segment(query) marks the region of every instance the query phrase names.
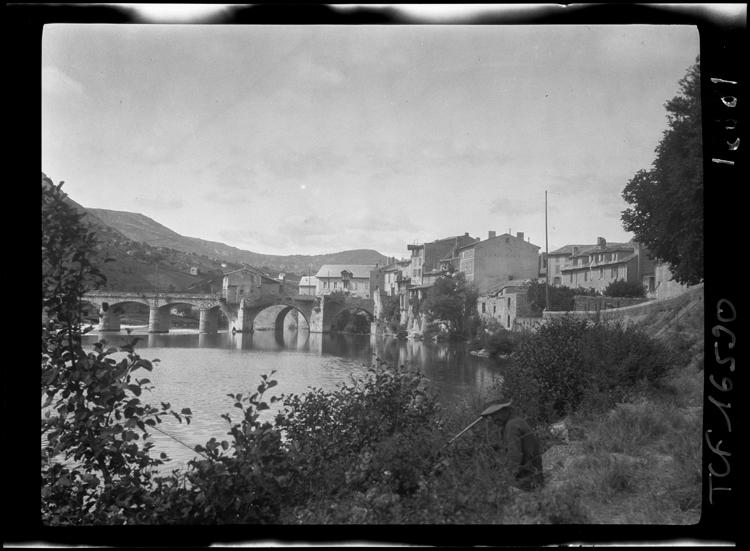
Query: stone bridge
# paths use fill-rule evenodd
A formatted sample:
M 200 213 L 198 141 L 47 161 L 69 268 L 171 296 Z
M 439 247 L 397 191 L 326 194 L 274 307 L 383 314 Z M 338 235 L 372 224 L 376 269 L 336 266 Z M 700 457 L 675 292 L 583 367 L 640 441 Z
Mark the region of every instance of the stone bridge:
M 98 331 L 120 331 L 120 317 L 123 312 L 120 306 L 130 303 L 143 304 L 149 306 L 149 333 L 163 333 L 169 331 L 171 309 L 179 305 L 189 305 L 199 310 L 199 333 L 217 333 L 219 318 L 222 313 L 227 317 L 231 331 L 239 332 L 252 332 L 254 319 L 263 311 L 272 307 L 279 307 L 275 322 L 276 329 L 281 331 L 286 315 L 293 310 L 297 311 L 306 319 L 310 332 L 321 333 L 330 332 L 333 321 L 344 310 L 355 309 L 367 312 L 371 322 L 374 318 L 374 301 L 369 299 L 307 295 L 292 295 L 269 297 L 260 297 L 253 301 L 244 299 L 239 303 L 229 303 L 219 295 L 204 295 L 194 294 L 117 292 L 97 291 L 84 294 L 83 301 L 94 306 L 99 316 Z

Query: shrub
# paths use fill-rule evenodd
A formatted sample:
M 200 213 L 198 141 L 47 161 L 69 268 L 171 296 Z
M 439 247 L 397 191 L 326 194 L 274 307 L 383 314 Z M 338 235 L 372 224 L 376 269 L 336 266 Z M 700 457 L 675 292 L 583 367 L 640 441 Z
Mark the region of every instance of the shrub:
M 606 409 L 616 402 L 632 399 L 644 389 L 644 385 L 660 385 L 675 365 L 675 359 L 664 344 L 635 327 L 624 328 L 618 324 L 600 324 L 565 316 L 550 321 L 519 344 L 512 360 L 505 370 L 502 391 L 513 397 L 518 407 L 532 423 L 547 423 L 585 407 L 598 411 Z
M 432 416 L 437 410 L 437 403 L 425 377 L 418 371 L 403 366 L 395 367 L 379 361 L 364 378 L 352 380 L 351 384 L 342 384 L 333 392 L 313 388 L 302 397 L 295 395 L 283 395 L 284 413 L 277 417 L 277 425 L 299 452 L 301 458 L 299 467 L 309 487 L 323 493 L 332 492 L 347 483 L 365 484 L 372 468 L 371 461 L 380 457 L 384 464 L 389 456 L 387 441 L 398 442 L 399 434 L 411 434 L 428 425 Z M 408 464 L 401 456 L 400 463 Z
M 259 413 L 270 408 L 262 399 L 265 392 L 278 383 L 264 374 L 257 392 L 248 397 L 242 394 L 228 394 L 243 415 L 239 424 L 233 424 L 229 414 L 221 415 L 231 426 L 229 434 L 233 441 L 211 439 L 203 446 L 196 446 L 195 451 L 201 454 L 203 460 L 192 460 L 187 477 L 192 486 L 184 492 L 166 496 L 164 501 L 173 512 L 168 519 L 169 523 L 190 524 L 273 523 L 278 521 L 283 506 L 292 505 L 297 495 L 298 478 L 297 459 L 294 446 L 283 442 L 281 431 L 271 423 L 259 421 Z M 271 402 L 277 401 L 277 397 L 271 397 Z
M 533 336 L 520 344 L 504 373 L 503 392 L 513 398 L 514 404 L 527 418 L 533 424 L 550 421 L 555 418 L 563 416 L 577 407 L 583 395 L 584 374 L 581 368 L 581 356 L 580 343 L 589 325 L 587 321 L 566 316 L 562 318 L 554 319 L 541 326 Z
M 66 203 L 60 185 L 55 186 L 43 174 L 42 197 L 42 319 L 41 393 L 43 401 L 41 506 L 43 523 L 50 525 L 121 524 L 151 508 L 153 469 L 162 464 L 166 454 L 157 459 L 150 457 L 151 442 L 140 446 L 138 441 L 161 421 L 160 415 L 173 414 L 181 422 L 182 416 L 165 404 L 159 409 L 141 403 L 140 396 L 151 382 L 146 378 L 138 378 L 133 374 L 140 368 L 151 371 L 152 363 L 139 357 L 134 350 L 135 338 L 121 347 L 128 357 L 118 362 L 108 356 L 119 350 L 107 347 L 106 341 L 96 343 L 94 353 L 86 353 L 82 347 L 82 294 L 101 285 L 107 280 L 91 261 L 96 255 L 97 240 L 95 234 L 73 207 Z M 181 411 L 189 421 L 190 409 Z

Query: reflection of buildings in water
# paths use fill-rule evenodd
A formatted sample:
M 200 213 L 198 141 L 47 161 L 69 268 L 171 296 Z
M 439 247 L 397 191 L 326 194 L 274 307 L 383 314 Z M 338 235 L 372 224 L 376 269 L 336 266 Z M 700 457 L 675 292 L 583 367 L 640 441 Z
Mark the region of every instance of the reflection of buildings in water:
M 305 349 L 309 352 L 318 355 L 322 355 L 323 351 L 323 333 L 308 333 L 307 346 Z
M 295 331 L 296 335 L 296 349 L 300 351 L 304 351 L 308 349 L 309 345 L 309 338 L 310 334 L 309 331 L 303 330 Z
M 253 336 L 254 334 L 251 332 L 239 332 L 237 333 L 232 333 L 231 338 L 234 343 L 234 348 L 238 350 L 247 350 L 252 348 Z

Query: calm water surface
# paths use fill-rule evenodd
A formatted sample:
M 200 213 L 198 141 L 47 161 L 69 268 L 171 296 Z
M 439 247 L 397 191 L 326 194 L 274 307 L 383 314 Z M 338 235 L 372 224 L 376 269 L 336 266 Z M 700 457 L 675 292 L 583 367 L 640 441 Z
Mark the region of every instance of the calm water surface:
M 228 412 L 236 422 L 241 417 L 228 393 L 255 393 L 263 375 L 276 371 L 273 377 L 279 383 L 263 397 L 267 401 L 272 395 L 304 393 L 311 387 L 333 390 L 338 384 L 349 381 L 351 376 L 362 375 L 379 358 L 388 362 L 418 366 L 437 388 L 443 403 L 455 402 L 488 384 L 500 373 L 500 366 L 496 361 L 471 356 L 464 345 L 398 340 L 394 338 L 300 332 L 286 329 L 283 333 L 267 331 L 243 334 L 220 333 L 212 335 L 199 334 L 195 331 L 175 330 L 167 334 L 148 334 L 134 330 L 133 335 L 142 338 L 135 347 L 142 359 L 160 360 L 151 373 L 141 369 L 133 374 L 137 377 L 150 379 L 155 389 L 140 396 L 143 402 L 158 406 L 160 402 L 169 402 L 176 411 L 189 406 L 193 414 L 191 425 L 180 424 L 173 418 L 163 417 L 162 429 L 191 446 L 203 444 L 212 437 L 231 440 L 227 435 L 229 424 L 219 416 Z M 162 469 L 183 468 L 196 453 L 157 431 L 152 437 L 156 452 L 166 452 L 171 459 Z M 105 338 L 112 347 L 125 343 L 125 331 L 118 333 L 90 333 L 84 336 L 84 349 Z M 275 415 L 273 409 L 264 413 L 269 420 Z M 119 361 L 125 354 L 119 353 L 111 356 Z

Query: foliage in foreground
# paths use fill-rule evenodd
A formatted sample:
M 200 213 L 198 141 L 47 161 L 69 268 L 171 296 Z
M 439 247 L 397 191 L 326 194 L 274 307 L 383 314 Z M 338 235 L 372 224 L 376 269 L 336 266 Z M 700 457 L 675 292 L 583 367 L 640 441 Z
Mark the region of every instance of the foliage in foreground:
M 529 338 L 520 344 L 504 374 L 503 391 L 516 399 L 526 417 L 533 424 L 553 422 L 582 407 L 588 410 L 604 410 L 633 394 L 640 385 L 659 385 L 677 364 L 678 359 L 666 345 L 636 327 L 624 327 L 620 324 L 594 323 L 565 316 L 545 323 Z
M 109 356 L 118 350 L 106 347 L 106 342 L 98 343 L 94 352 L 85 352 L 81 346 L 82 294 L 105 283 L 104 275 L 90 263 L 96 252 L 97 244 L 94 233 L 75 209 L 65 202 L 60 183 L 57 187 L 43 175 L 42 192 L 42 353 L 41 357 L 42 437 L 41 461 L 42 471 L 41 493 L 43 520 L 49 524 L 73 524 L 103 522 L 123 522 L 129 512 L 137 512 L 146 506 L 153 468 L 163 462 L 150 456 L 151 442 L 140 446 L 139 439 L 161 421 L 161 415 L 173 413 L 180 421 L 191 413 L 187 408 L 180 414 L 173 412 L 169 403 L 157 408 L 142 404 L 139 397 L 150 381 L 137 378 L 134 373 L 139 369 L 152 370 L 152 364 L 135 354 L 132 341 L 122 348 L 128 356 L 118 363 Z M 51 462 L 52 457 L 62 457 L 63 461 Z

